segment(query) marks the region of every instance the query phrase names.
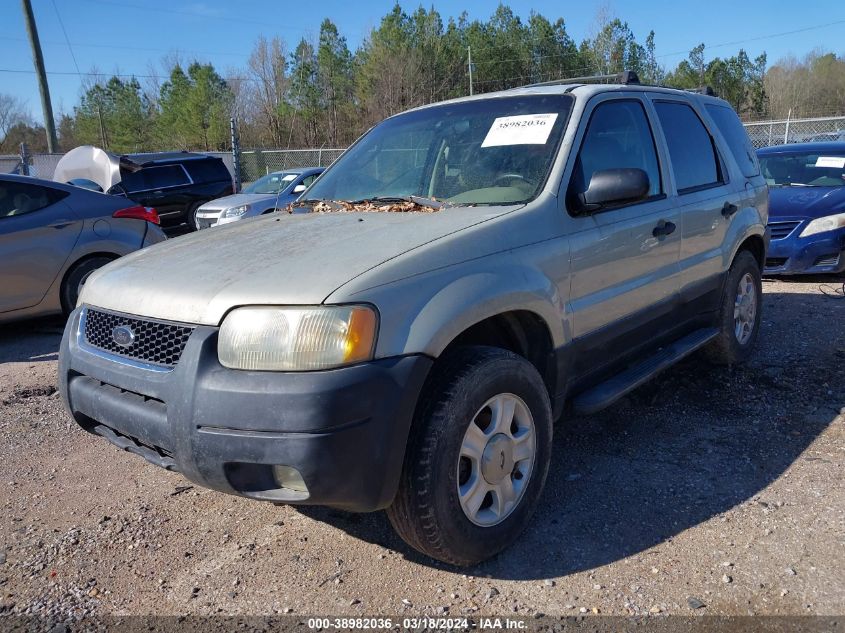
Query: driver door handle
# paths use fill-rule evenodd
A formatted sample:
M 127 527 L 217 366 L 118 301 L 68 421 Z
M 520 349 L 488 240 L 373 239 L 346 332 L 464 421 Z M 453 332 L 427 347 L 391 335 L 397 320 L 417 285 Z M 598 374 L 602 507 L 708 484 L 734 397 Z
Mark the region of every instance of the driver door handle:
M 660 220 L 658 224 L 654 228 L 652 233 L 654 237 L 661 237 L 669 235 L 675 231 L 676 227 L 674 223 L 670 221 Z
M 52 228 L 59 229 L 63 228 L 73 223 L 73 220 L 67 219 L 62 219 L 51 222 L 48 226 Z

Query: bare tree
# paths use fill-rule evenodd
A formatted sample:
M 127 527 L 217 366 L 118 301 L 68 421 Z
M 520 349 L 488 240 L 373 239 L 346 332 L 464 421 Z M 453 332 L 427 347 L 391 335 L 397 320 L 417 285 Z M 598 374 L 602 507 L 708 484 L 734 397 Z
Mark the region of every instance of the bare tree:
M 11 95 L 0 93 L 0 141 L 4 140 L 12 128 L 20 123 L 31 124 L 31 118 L 26 110 L 24 103 L 19 99 Z
M 845 113 L 845 58 L 820 50 L 814 50 L 801 60 L 791 56 L 784 58 L 775 63 L 765 75 L 764 86 L 768 96 L 770 113 L 775 118 L 784 118 L 791 112 L 792 117 L 804 117 L 836 115 Z
M 280 38 L 274 37 L 269 43 L 262 35 L 256 43 L 248 62 L 248 73 L 254 79 L 253 86 L 257 108 L 270 135 L 270 140 L 273 145 L 278 147 L 282 146 L 284 137 L 282 118 L 285 104 L 285 95 L 287 88 L 286 63 L 284 45 Z

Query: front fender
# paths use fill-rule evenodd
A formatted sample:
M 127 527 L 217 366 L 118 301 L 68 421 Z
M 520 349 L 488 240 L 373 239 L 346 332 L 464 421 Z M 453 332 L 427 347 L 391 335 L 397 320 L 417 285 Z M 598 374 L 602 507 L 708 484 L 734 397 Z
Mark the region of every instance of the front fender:
M 566 338 L 564 323 L 564 302 L 555 284 L 538 269 L 522 264 L 509 253 L 495 255 L 496 262 L 492 267 L 488 257 L 460 265 L 460 275 L 452 267 L 415 276 L 363 292 L 361 298 L 376 305 L 381 315 L 381 320 L 376 352 L 377 358 L 411 354 L 423 354 L 436 358 L 460 334 L 473 325 L 495 315 L 516 310 L 532 312 L 545 322 L 555 347 L 563 346 Z

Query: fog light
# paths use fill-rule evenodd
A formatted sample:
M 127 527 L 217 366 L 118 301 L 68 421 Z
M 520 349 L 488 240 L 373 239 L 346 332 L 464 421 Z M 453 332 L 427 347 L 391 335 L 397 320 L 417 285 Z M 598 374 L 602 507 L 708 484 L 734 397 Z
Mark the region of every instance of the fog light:
M 275 465 L 272 469 L 276 481 L 281 487 L 299 492 L 307 493 L 308 489 L 301 475 L 298 470 L 292 467 L 284 465 Z

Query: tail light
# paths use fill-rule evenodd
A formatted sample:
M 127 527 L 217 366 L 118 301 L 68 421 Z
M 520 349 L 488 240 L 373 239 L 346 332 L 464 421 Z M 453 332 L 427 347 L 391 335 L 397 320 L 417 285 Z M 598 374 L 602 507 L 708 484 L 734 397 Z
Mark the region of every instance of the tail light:
M 158 225 L 160 221 L 158 213 L 155 208 L 145 207 L 141 205 L 137 205 L 119 210 L 113 213 L 113 218 L 122 218 L 139 219 Z

